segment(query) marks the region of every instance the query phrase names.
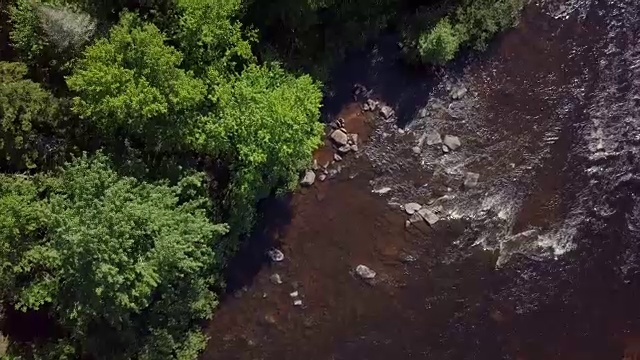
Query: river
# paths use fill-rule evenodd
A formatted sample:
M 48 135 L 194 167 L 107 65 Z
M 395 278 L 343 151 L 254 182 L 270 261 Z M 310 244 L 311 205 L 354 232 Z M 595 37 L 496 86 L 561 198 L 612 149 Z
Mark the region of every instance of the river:
M 384 36 L 364 52 L 353 54 L 334 71 L 324 110 L 327 119 L 344 116 L 348 129 L 365 139 L 358 154 L 347 157 L 337 178 L 318 183 L 288 197 L 263 204 L 264 218 L 253 238 L 229 268 L 229 291 L 207 329 L 210 340 L 202 359 L 430 359 L 439 360 L 460 359 L 640 359 L 640 158 L 640 2 L 636 0 L 557 0 L 528 5 L 518 27 L 500 36 L 484 54 L 469 54 L 440 71 L 408 69 L 401 64 L 394 36 Z M 371 90 L 372 96 L 393 106 L 399 118 L 388 123 L 352 103 L 351 89 L 356 82 Z M 442 219 L 435 226 L 404 226 L 408 217 L 399 206 L 410 201 L 438 208 Z M 436 131 L 461 137 L 462 147 L 445 155 L 439 146 L 422 145 L 419 152 L 413 150 L 423 135 Z M 373 284 L 361 281 L 352 269 L 363 263 L 378 272 Z M 269 263 L 264 252 L 275 245 L 287 256 L 282 263 Z M 468 171 L 480 174 L 478 186 L 466 189 L 462 184 Z M 448 92 L 461 86 L 470 90 L 461 100 L 452 100 Z M 322 163 L 330 154 L 325 148 L 316 154 Z M 272 284 L 271 274 L 280 274 L 283 284 Z M 292 291 L 303 306 L 293 306 Z M 373 191 L 385 187 L 390 190 L 382 195 Z

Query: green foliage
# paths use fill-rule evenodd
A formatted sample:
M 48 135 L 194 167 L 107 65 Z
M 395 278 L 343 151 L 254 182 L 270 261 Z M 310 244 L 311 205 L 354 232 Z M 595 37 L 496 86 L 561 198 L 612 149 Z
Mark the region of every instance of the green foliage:
M 206 92 L 204 83 L 178 67 L 182 59 L 181 54 L 173 48 L 164 44 L 164 36 L 154 25 L 142 23 L 133 13 L 124 13 L 118 25 L 110 31 L 108 38 L 99 40 L 85 51 L 84 56 L 71 76 L 67 77 L 67 84 L 77 95 L 74 100 L 73 110 L 82 118 L 93 122 L 107 134 L 114 134 L 119 130 L 141 137 L 149 143 L 161 147 L 172 147 L 178 143 L 179 133 L 192 119 L 192 112 L 202 105 Z
M 272 1 L 248 0 L 246 20 L 260 29 L 263 37 L 260 47 L 264 56 L 277 59 L 296 69 L 305 69 L 317 76 L 324 77 L 333 63 L 342 58 L 350 48 L 357 48 L 365 45 L 367 40 L 381 32 L 396 17 L 397 13 L 406 1 L 402 0 L 353 0 L 349 1 L 337 0 L 278 0 Z
M 409 58 L 416 58 L 425 63 L 430 63 L 438 65 L 442 65 L 452 59 L 461 47 L 469 46 L 477 50 L 484 50 L 491 39 L 494 35 L 514 25 L 518 19 L 523 6 L 523 0 L 463 0 L 460 5 L 446 10 L 451 15 L 442 18 L 435 22 L 432 16 L 430 20 L 421 22 L 420 29 L 417 33 L 409 27 L 405 36 L 403 47 Z M 424 32 L 425 23 L 436 24 L 427 27 L 431 29 Z M 414 16 L 419 23 L 424 14 Z M 444 9 L 435 9 L 438 13 Z
M 495 34 L 508 28 L 514 25 L 517 21 L 524 4 L 524 0 L 466 0 L 462 6 L 458 8 L 456 15 L 457 23 L 464 29 L 466 41 L 477 50 L 484 50 L 490 40 Z
M 30 65 L 50 66 L 54 62 L 59 70 L 89 42 L 96 30 L 96 22 L 87 14 L 83 12 L 76 6 L 64 4 L 63 0 L 16 0 L 14 5 L 9 7 L 10 20 L 12 25 L 12 30 L 10 34 L 10 38 L 13 47 L 17 49 L 21 59 Z
M 430 63 L 438 65 L 442 65 L 454 58 L 459 48 L 461 42 L 460 35 L 451 25 L 448 19 L 444 18 L 429 32 L 421 34 L 418 40 L 418 48 L 422 61 L 426 63 Z
M 229 188 L 228 200 L 231 210 L 239 215 L 232 217 L 242 222 L 235 230 L 242 233 L 250 229 L 252 209 L 255 203 L 276 188 L 291 189 L 297 182 L 299 171 L 310 162 L 311 154 L 321 143 L 322 126 L 319 122 L 319 109 L 322 97 L 319 84 L 308 76 L 294 77 L 277 66 L 250 66 L 237 78 L 217 88 L 215 93 L 220 112 L 203 119 L 200 132 L 194 133 L 191 140 L 195 148 L 203 152 L 228 159 L 232 168 L 232 183 Z
M 46 132 L 50 133 L 55 126 L 59 116 L 57 101 L 45 90 L 39 85 L 29 80 L 23 79 L 28 70 L 24 64 L 18 63 L 0 62 L 0 156 L 5 165 L 14 168 L 34 168 L 39 158 L 46 155 L 46 151 L 39 151 L 45 141 L 42 134 Z
M 176 6 L 179 14 L 178 29 L 175 40 L 185 57 L 184 66 L 200 75 L 215 72 L 219 78 L 225 78 L 229 74 L 239 72 L 245 64 L 255 63 L 255 59 L 252 53 L 251 45 L 255 40 L 255 34 L 251 32 L 243 32 L 241 24 L 235 18 L 239 13 L 241 4 L 240 0 L 177 0 Z
M 151 184 L 120 176 L 111 169 L 104 156 L 93 159 L 83 158 L 68 166 L 60 176 L 42 181 L 13 177 L 3 179 L 0 189 L 0 248 L 2 261 L 2 297 L 22 309 L 36 309 L 45 304 L 50 304 L 55 317 L 69 332 L 69 337 L 82 352 L 98 359 L 180 359 L 192 359 L 205 340 L 197 331 L 199 321 L 208 318 L 216 304 L 216 296 L 210 289 L 217 283 L 214 244 L 228 229 L 223 225 L 213 225 L 206 217 L 199 198 L 180 200 L 183 188 Z

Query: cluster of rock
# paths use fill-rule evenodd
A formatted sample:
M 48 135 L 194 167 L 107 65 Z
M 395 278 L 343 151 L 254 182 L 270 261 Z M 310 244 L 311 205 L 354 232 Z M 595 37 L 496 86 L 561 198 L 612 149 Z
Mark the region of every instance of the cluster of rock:
M 306 170 L 300 182 L 304 186 L 310 186 L 314 184 L 316 180 L 323 181 L 334 177 L 341 172 L 343 166 L 337 166 L 334 168 L 329 168 L 333 164 L 342 161 L 344 156 L 351 152 L 356 152 L 359 150 L 358 145 L 359 138 L 357 133 L 348 133 L 345 127 L 345 119 L 339 118 L 330 125 L 330 130 L 328 137 L 331 141 L 334 150 L 333 161 L 320 165 L 315 159 L 311 169 Z
M 432 226 L 440 220 L 440 218 L 437 214 L 440 210 L 433 208 L 424 207 L 420 204 L 416 203 L 408 203 L 403 206 L 404 210 L 410 217 L 405 224 L 408 227 L 413 224 L 425 222 L 429 225 Z
M 442 150 L 445 154 L 456 150 L 462 146 L 461 142 L 459 137 L 451 135 L 445 135 L 443 139 L 442 135 L 436 131 L 432 131 L 425 134 L 418 140 L 418 145 L 412 149 L 414 153 L 419 154 L 421 151 L 421 147 L 425 144 L 429 146 L 441 145 Z

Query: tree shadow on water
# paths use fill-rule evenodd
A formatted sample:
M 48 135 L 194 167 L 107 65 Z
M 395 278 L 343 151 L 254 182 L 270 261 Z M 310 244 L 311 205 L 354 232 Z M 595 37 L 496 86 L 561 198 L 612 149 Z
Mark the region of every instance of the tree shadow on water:
M 280 196 L 273 195 L 257 204 L 259 217 L 252 233 L 247 239 L 243 240 L 238 251 L 230 260 L 224 274 L 226 285 L 224 297 L 232 294 L 252 284 L 256 276 L 264 266 L 271 263 L 266 251 L 274 248 L 280 249 L 282 244 L 279 239 L 280 234 L 284 232 L 291 221 L 292 215 L 290 204 L 293 194 Z

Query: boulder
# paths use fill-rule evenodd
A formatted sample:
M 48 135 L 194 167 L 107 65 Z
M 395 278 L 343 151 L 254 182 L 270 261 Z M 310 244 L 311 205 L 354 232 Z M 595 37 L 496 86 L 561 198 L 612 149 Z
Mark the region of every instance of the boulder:
M 282 280 L 279 274 L 272 274 L 269 279 L 273 284 L 278 285 L 282 284 Z
M 384 188 L 380 188 L 372 190 L 373 193 L 381 194 L 385 194 L 392 190 L 390 187 L 382 187 Z
M 363 279 L 368 280 L 375 278 L 376 274 L 376 272 L 366 266 L 361 264 L 356 267 L 355 271 L 358 276 Z
M 446 145 L 442 145 L 442 150 L 445 154 L 450 152 L 450 150 Z
M 356 152 L 358 152 L 359 148 L 358 149 L 358 145 L 354 144 L 352 145 L 351 146 L 351 151 Z
M 304 186 L 310 186 L 314 184 L 316 177 L 316 176 L 315 172 L 311 170 L 307 170 L 303 178 L 300 183 Z
M 467 172 L 464 182 L 464 187 L 468 189 L 476 187 L 478 183 L 479 177 L 481 175 L 477 174 L 479 173 Z
M 358 139 L 359 137 L 357 133 L 351 133 L 353 134 L 349 134 L 349 138 L 350 137 L 352 142 L 357 145 L 358 143 Z
M 299 292 L 298 291 L 294 291 L 289 294 L 290 296 L 290 297 L 294 298 L 299 296 Z
M 324 182 L 326 180 L 327 176 L 327 175 L 323 173 L 324 174 L 320 174 L 318 177 L 319 181 Z
M 421 209 L 417 212 L 430 226 L 431 226 L 438 222 L 440 218 L 430 210 L 425 208 Z
M 298 299 L 297 299 L 293 301 L 293 305 L 296 306 L 298 306 L 299 307 L 303 305 L 303 304 L 302 300 Z
M 390 106 L 386 105 L 380 109 L 380 115 L 387 119 L 391 118 L 394 114 L 394 112 L 393 110 Z
M 423 108 L 419 111 L 418 116 L 419 118 L 423 118 L 427 117 L 428 113 L 428 110 L 425 108 Z
M 276 249 L 272 249 L 268 251 L 267 252 L 267 256 L 274 262 L 279 262 L 283 261 L 285 257 L 281 250 Z
M 349 140 L 348 136 L 346 132 L 340 129 L 337 129 L 331 133 L 330 137 L 334 142 L 340 146 L 343 146 L 348 144 L 348 140 Z
M 462 86 L 458 88 L 455 88 L 451 91 L 450 96 L 453 98 L 451 99 L 457 100 L 463 98 L 466 94 L 468 90 L 467 89 L 465 86 Z
M 455 136 L 447 135 L 444 138 L 443 143 L 451 150 L 455 150 L 461 146 L 461 143 L 459 138 Z
M 352 146 L 348 145 L 345 145 L 340 147 L 339 146 L 338 150 L 340 153 L 345 154 L 351 151 L 352 150 Z
M 314 158 L 312 166 L 312 170 L 316 171 L 320 169 L 320 167 L 316 158 L 315 160 Z
M 421 205 L 417 203 L 408 203 L 403 206 L 406 213 L 410 215 L 414 214 L 414 213 L 422 208 L 422 205 Z
M 412 152 L 417 155 L 421 153 L 421 148 L 419 146 L 415 146 L 412 148 Z
M 433 131 L 426 135 L 426 144 L 432 146 L 430 145 L 434 145 L 441 144 L 442 142 L 441 134 L 436 131 Z
M 333 155 L 335 156 L 333 157 L 336 162 L 338 162 L 342 160 L 342 157 L 338 154 L 337 153 Z
M 374 111 L 375 111 L 378 106 L 378 102 L 372 99 L 367 99 L 366 103 L 365 104 L 365 110 Z

